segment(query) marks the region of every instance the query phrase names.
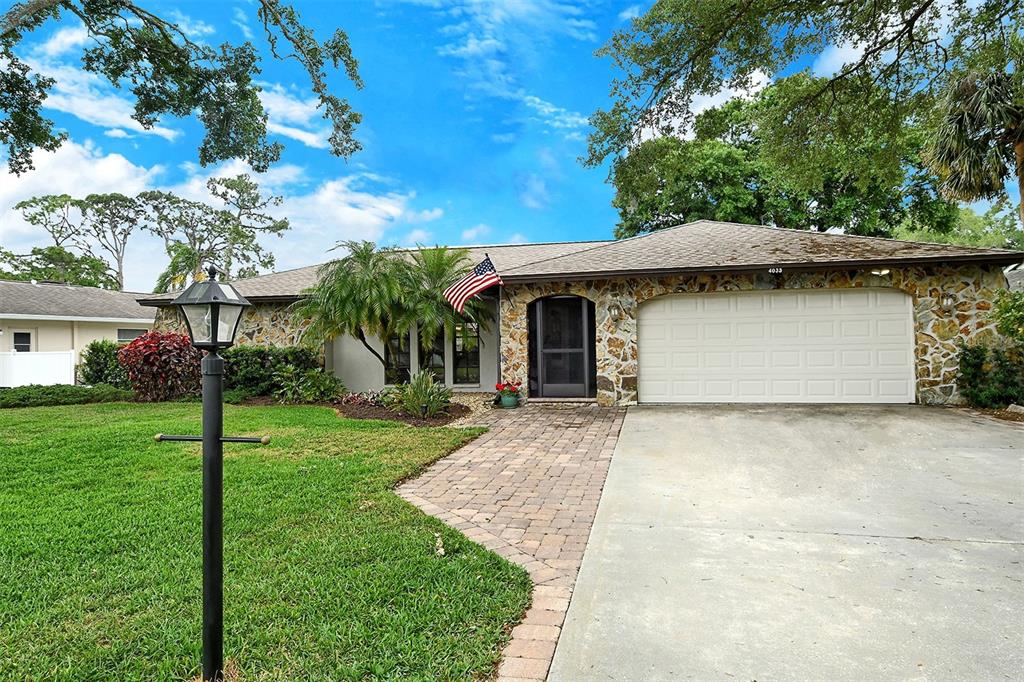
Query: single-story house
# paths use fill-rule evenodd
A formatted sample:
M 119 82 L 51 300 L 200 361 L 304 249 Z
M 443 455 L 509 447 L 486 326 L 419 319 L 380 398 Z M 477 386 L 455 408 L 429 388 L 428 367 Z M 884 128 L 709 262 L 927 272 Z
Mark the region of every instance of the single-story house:
M 39 383 L 43 384 L 74 383 L 76 366 L 80 359 L 80 352 L 91 342 L 100 338 L 126 343 L 153 327 L 154 310 L 138 306 L 137 300 L 142 294 L 55 283 L 0 280 L 0 387 Z
M 416 334 L 371 342 L 387 358 L 387 370 L 354 338 L 337 339 L 325 349 L 327 366 L 352 390 L 378 389 L 426 366 L 456 389 L 487 390 L 497 381 L 521 381 L 532 399 L 594 399 L 601 405 L 686 402 L 923 403 L 956 402 L 957 345 L 995 334 L 989 314 L 996 291 L 1008 285 L 1003 268 L 1024 261 L 1024 252 L 921 243 L 708 221 L 699 221 L 632 238 L 614 241 L 505 245 L 468 248 L 474 263 L 489 255 L 505 284 L 483 293 L 498 322 L 485 330 L 469 325 L 428 348 L 419 348 Z M 253 303 L 240 329 L 241 343 L 296 344 L 304 326 L 294 321 L 287 307 L 317 280 L 318 265 L 235 282 L 239 291 Z M 167 295 L 142 298 L 142 305 L 158 307 L 156 327 L 177 327 L 180 323 Z

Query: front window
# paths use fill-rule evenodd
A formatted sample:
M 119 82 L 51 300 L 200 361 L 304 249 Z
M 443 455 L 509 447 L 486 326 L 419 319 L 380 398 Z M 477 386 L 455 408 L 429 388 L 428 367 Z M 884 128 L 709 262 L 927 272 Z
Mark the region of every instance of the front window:
M 119 328 L 117 331 L 117 343 L 128 343 L 146 333 L 146 329 Z
M 480 364 L 479 347 L 480 341 L 478 324 L 469 322 L 464 322 L 456 324 L 453 337 L 453 383 L 458 384 L 480 384 Z
M 15 331 L 13 334 L 13 349 L 17 352 L 32 352 L 32 336 L 31 332 L 25 331 Z
M 410 376 L 410 345 L 408 333 L 394 334 L 388 339 L 384 349 L 385 369 L 385 384 L 391 384 L 408 383 Z
M 435 336 L 433 343 L 430 347 L 424 345 L 422 339 L 420 340 L 419 351 L 419 370 L 429 370 L 433 375 L 436 382 L 445 383 L 445 368 L 443 331 Z

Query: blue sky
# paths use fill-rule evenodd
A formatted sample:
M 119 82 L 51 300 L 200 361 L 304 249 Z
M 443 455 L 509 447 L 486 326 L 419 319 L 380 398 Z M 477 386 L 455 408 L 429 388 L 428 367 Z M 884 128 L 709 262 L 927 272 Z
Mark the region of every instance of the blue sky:
M 260 181 L 285 199 L 282 211 L 295 226 L 283 239 L 268 240 L 281 269 L 326 261 L 326 251 L 342 238 L 363 238 L 391 244 L 438 243 L 458 244 L 610 238 L 616 219 L 605 169 L 584 169 L 576 159 L 585 152 L 586 116 L 607 102 L 612 66 L 592 54 L 609 36 L 645 7 L 631 2 L 596 1 L 576 4 L 547 0 L 458 1 L 454 0 L 294 3 L 322 39 L 339 26 L 348 32 L 366 87 L 359 92 L 339 73 L 332 74 L 334 87 L 365 117 L 357 135 L 365 148 L 347 162 L 327 153 L 325 128 L 297 64 L 267 60 L 261 77 L 274 137 L 287 145 L 280 162 Z M 165 120 L 148 132 L 130 120 L 128 98 L 78 68 L 85 33 L 71 19 L 47 25 L 22 46 L 22 56 L 59 80 L 45 113 L 70 133 L 70 142 L 55 154 L 38 153 L 35 172 L 0 178 L 0 242 L 17 252 L 46 242 L 9 207 L 23 198 L 41 193 L 136 192 L 155 186 L 202 198 L 206 177 L 246 170 L 237 162 L 204 169 L 195 164 L 201 132 L 194 119 Z M 253 4 L 238 2 L 149 2 L 197 38 L 212 44 L 251 37 L 263 49 Z M 165 261 L 159 241 L 141 233 L 128 248 L 127 287 L 148 291 Z
M 365 148 L 347 162 L 326 152 L 327 131 L 298 64 L 266 59 L 260 80 L 273 138 L 286 144 L 281 162 L 258 179 L 265 189 L 285 198 L 279 210 L 294 226 L 282 239 L 270 238 L 264 243 L 277 257 L 277 270 L 324 262 L 339 239 L 367 239 L 386 244 L 479 244 L 611 238 L 616 219 L 606 168 L 586 169 L 577 160 L 586 149 L 587 116 L 607 103 L 613 65 L 592 53 L 650 3 L 601 0 L 353 0 L 339 2 L 295 0 L 295 7 L 323 40 L 339 27 L 347 31 L 366 87 L 357 91 L 341 73 L 330 74 L 336 94 L 347 97 L 365 119 L 356 134 Z M 125 94 L 80 69 L 81 51 L 89 39 L 74 18 L 47 24 L 19 47 L 20 57 L 58 81 L 44 112 L 71 136 L 57 152 L 35 154 L 36 170 L 16 178 L 0 167 L 0 245 L 19 253 L 47 242 L 11 208 L 19 200 L 46 193 L 137 192 L 157 187 L 192 198 L 211 200 L 204 187 L 208 177 L 249 171 L 237 161 L 201 169 L 196 163 L 201 131 L 194 119 L 169 119 L 146 131 L 130 119 L 132 104 Z M 147 2 L 146 6 L 176 21 L 195 41 L 240 43 L 250 37 L 265 52 L 253 5 L 246 0 Z M 133 238 L 127 253 L 126 287 L 148 292 L 167 261 L 161 240 L 142 232 Z M 830 75 L 860 54 L 853 46 L 834 45 L 798 68 L 807 67 L 819 75 Z M 691 108 L 698 112 L 741 93 L 727 91 L 695 99 Z

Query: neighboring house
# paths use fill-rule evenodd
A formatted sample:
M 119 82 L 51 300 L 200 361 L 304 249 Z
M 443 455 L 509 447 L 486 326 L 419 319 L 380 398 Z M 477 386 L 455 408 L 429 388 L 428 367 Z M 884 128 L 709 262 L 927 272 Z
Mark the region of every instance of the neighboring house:
M 487 252 L 506 284 L 483 297 L 495 310 L 497 322 L 485 331 L 470 327 L 440 341 L 431 349 L 420 348 L 415 334 L 372 342 L 387 358 L 387 370 L 353 338 L 338 339 L 326 349 L 327 365 L 352 390 L 375 389 L 426 366 L 456 389 L 489 390 L 497 380 L 522 381 L 531 398 L 595 398 L 600 405 L 687 402 L 929 403 L 955 402 L 958 343 L 994 334 L 988 314 L 996 290 L 1007 286 L 1002 268 L 1024 260 L 1024 253 L 792 230 L 708 221 L 696 222 L 620 241 L 470 247 L 469 258 L 476 263 Z M 289 344 L 299 340 L 303 325 L 294 323 L 287 308 L 316 280 L 318 265 L 236 282 L 237 289 L 254 304 L 243 321 L 242 342 Z M 174 294 L 141 299 L 143 305 L 164 307 L 157 316 L 157 327 L 178 326 L 177 313 L 166 307 Z
M 141 294 L 46 282 L 0 281 L 0 387 L 37 383 L 47 384 L 74 383 L 74 369 L 78 362 L 80 353 L 89 342 L 99 339 L 126 342 L 149 330 L 153 324 L 153 310 L 139 306 L 137 300 Z
M 1007 272 L 1008 288 L 1012 291 L 1024 291 L 1024 267 L 1018 267 Z

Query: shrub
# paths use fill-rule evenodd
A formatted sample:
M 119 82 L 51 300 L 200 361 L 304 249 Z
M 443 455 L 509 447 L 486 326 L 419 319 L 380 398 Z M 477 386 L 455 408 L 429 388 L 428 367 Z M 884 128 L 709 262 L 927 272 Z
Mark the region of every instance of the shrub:
M 254 396 L 250 392 L 244 389 L 229 389 L 224 391 L 223 396 L 223 401 L 228 404 L 233 404 L 235 405 L 244 403 Z
M 118 360 L 118 355 L 121 345 L 113 341 L 107 340 L 96 340 L 88 344 L 81 354 L 81 359 L 79 370 L 81 383 L 92 385 L 104 384 L 127 390 L 130 386 L 127 375 Z
M 1001 408 L 1011 403 L 1024 403 L 1024 353 L 1021 348 L 1004 348 L 992 347 L 982 344 L 962 346 L 959 358 L 959 372 L 957 384 L 961 394 L 968 404 L 976 407 L 991 408 Z
M 274 395 L 281 403 L 290 403 L 329 402 L 334 400 L 344 392 L 344 388 L 341 382 L 337 378 L 318 369 L 301 370 L 294 366 L 286 365 L 275 374 L 274 378 L 277 385 Z
M 303 385 L 303 399 L 308 402 L 331 402 L 337 399 L 344 391 L 344 387 L 341 381 L 333 375 L 317 369 L 306 370 Z
M 432 373 L 428 370 L 421 370 L 412 376 L 407 384 L 397 387 L 398 403 L 398 409 L 405 414 L 414 417 L 432 417 L 447 411 L 450 405 L 452 392 L 450 388 L 436 382 Z
M 243 389 L 253 396 L 269 396 L 274 394 L 276 384 L 275 375 L 286 367 L 293 367 L 301 372 L 318 369 L 320 365 L 318 354 L 311 348 L 300 346 L 276 347 L 246 344 L 232 347 L 223 352 L 225 363 L 225 386 L 229 389 Z
M 1003 290 L 997 295 L 992 313 L 996 321 L 997 331 L 1020 344 L 1024 344 L 1024 291 L 1012 291 Z
M 132 400 L 132 392 L 105 384 L 98 384 L 92 386 L 70 385 L 31 385 L 12 388 L 0 389 L 0 408 L 9 408 L 66 405 Z
M 385 391 L 368 391 L 357 393 L 348 393 L 341 397 L 339 402 L 343 405 L 380 407 L 385 406 L 383 398 L 387 395 Z
M 201 373 L 200 365 L 202 353 L 191 345 L 188 336 L 178 333 L 153 331 L 138 337 L 119 351 L 119 360 L 138 399 L 147 402 L 171 400 L 198 393 L 200 389 Z

